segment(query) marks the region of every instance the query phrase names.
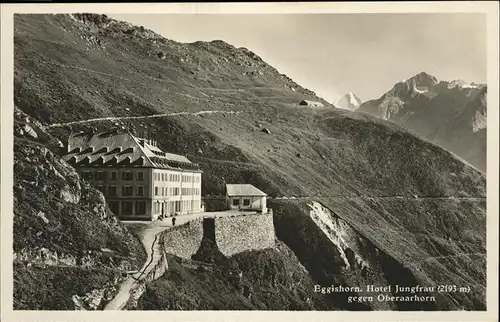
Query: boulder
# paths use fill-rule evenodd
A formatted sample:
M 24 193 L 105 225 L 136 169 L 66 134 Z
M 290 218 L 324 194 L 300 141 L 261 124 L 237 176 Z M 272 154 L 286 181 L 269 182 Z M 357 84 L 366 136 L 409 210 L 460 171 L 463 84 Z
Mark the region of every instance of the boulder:
M 25 134 L 37 140 L 38 136 L 36 132 L 29 124 L 25 124 L 23 128 Z
M 74 193 L 71 188 L 67 185 L 65 185 L 60 191 L 60 198 L 67 202 L 73 203 L 76 204 L 80 201 L 80 196 L 78 193 Z
M 35 215 L 40 218 L 45 222 L 43 223 L 48 224 L 49 222 L 49 220 L 45 217 L 45 213 L 41 211 L 40 211 Z
M 269 129 L 265 128 L 260 131 L 263 132 L 267 134 L 271 134 L 271 131 Z

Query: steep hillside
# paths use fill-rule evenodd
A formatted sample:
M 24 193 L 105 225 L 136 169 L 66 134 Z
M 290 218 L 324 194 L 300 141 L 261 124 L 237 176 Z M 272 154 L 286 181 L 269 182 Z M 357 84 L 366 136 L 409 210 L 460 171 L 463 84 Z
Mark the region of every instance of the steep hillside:
M 105 301 L 113 296 L 115 286 L 126 271 L 137 270 L 145 259 L 145 253 L 139 241 L 135 239 L 107 208 L 102 194 L 79 179 L 75 170 L 59 158 L 53 151 L 57 151 L 60 142 L 45 132 L 42 125 L 16 108 L 14 128 L 14 242 L 14 309 L 56 309 L 73 310 L 76 304 L 88 309 L 101 307 Z
M 486 309 L 484 300 L 486 280 L 484 236 L 477 236 L 474 232 L 482 230 L 485 224 L 482 205 L 474 201 L 456 201 L 455 205 L 444 211 L 442 202 L 430 199 L 414 203 L 395 198 L 378 199 L 370 198 L 360 198 L 353 200 L 325 199 L 330 209 L 312 200 L 275 200 L 271 204 L 275 213 L 276 236 L 290 247 L 315 280 L 322 285 L 341 285 L 353 287 L 366 285 L 433 286 L 443 284 L 469 286 L 473 289 L 468 293 L 452 292 L 447 293 L 419 292 L 421 296 L 432 295 L 436 297 L 435 301 L 409 302 L 374 302 L 369 304 L 372 309 L 388 309 L 409 310 Z M 339 294 L 334 303 L 348 310 L 345 294 Z M 395 223 L 406 230 L 394 231 Z M 423 214 L 418 219 L 406 214 Z M 360 295 L 374 295 L 360 291 Z M 478 221 L 471 225 L 468 220 Z M 395 293 L 391 295 L 402 296 Z
M 119 126 L 138 134 L 148 131 L 155 133 L 160 149 L 185 155 L 203 168 L 202 195 L 223 199 L 225 183 L 250 183 L 272 196 L 310 197 L 319 202 L 352 227 L 358 235 L 388 256 L 385 271 L 389 276 L 403 272 L 414 283 L 436 284 L 452 282 L 464 286 L 471 280 L 484 289 L 485 261 L 485 175 L 440 147 L 418 138 L 395 124 L 370 116 L 333 108 L 313 109 L 297 105 L 301 99 L 322 100 L 299 86 L 246 49 L 237 49 L 221 41 L 181 44 L 163 38 L 145 29 L 114 21 L 102 16 L 28 15 L 15 17 L 15 102 L 21 109 L 47 126 L 53 135 L 63 141 L 71 130 L 103 130 Z M 294 252 L 315 283 L 330 281 L 314 271 L 315 264 L 300 255 L 307 249 L 313 248 L 319 256 L 334 256 L 322 264 L 339 276 L 338 283 L 350 283 L 336 252 L 328 239 L 317 236 L 319 224 L 314 222 L 305 230 L 300 229 L 302 214 L 294 218 L 295 209 L 286 213 L 294 225 L 278 216 L 281 204 L 274 204 L 277 236 Z M 484 291 L 474 291 L 467 296 L 444 297 L 435 306 L 440 309 L 460 308 L 485 309 Z M 162 289 L 172 287 L 169 281 L 159 280 L 150 294 L 164 294 Z M 173 308 L 169 303 L 151 302 L 151 296 L 147 307 Z M 201 307 L 216 307 L 198 296 L 194 302 Z M 82 121 L 102 117 L 115 118 L 67 125 L 61 123 Z M 279 305 L 275 303 L 266 307 L 286 307 L 288 300 Z M 215 111 L 210 114 L 188 114 L 196 111 Z M 186 272 L 187 279 L 203 278 Z M 162 115 L 182 111 L 187 113 L 174 116 Z M 433 308 L 425 305 L 412 308 L 423 309 Z M 246 301 L 237 307 L 249 307 Z M 353 279 L 361 284 L 367 279 Z
M 455 153 L 469 162 L 480 170 L 485 171 L 486 165 L 486 85 L 468 84 L 462 81 L 438 81 L 435 77 L 423 72 L 409 79 L 398 83 L 388 92 L 378 99 L 364 102 L 357 111 L 371 114 L 386 120 L 389 120 Z

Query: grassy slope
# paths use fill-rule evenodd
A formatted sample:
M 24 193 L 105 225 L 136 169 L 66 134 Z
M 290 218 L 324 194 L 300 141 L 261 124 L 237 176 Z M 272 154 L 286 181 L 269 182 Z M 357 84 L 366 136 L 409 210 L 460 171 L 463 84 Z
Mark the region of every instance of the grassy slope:
M 448 234 L 453 238 L 450 242 L 450 254 L 459 254 L 462 249 L 484 251 L 485 231 L 485 200 L 463 201 L 468 207 L 458 207 L 455 200 L 437 199 L 428 202 L 412 199 L 378 201 L 376 205 L 361 200 L 351 201 L 331 197 L 341 195 L 400 196 L 462 196 L 485 197 L 485 177 L 440 148 L 416 138 L 395 125 L 371 117 L 334 109 L 318 110 L 292 105 L 302 99 L 316 99 L 301 88 L 291 91 L 288 80 L 273 69 L 235 49 L 222 49 L 219 43 L 180 44 L 165 40 L 152 41 L 122 33 L 97 33 L 85 30 L 68 17 L 16 17 L 16 62 L 15 79 L 16 103 L 25 111 L 48 123 L 80 120 L 107 115 L 123 116 L 182 111 L 215 110 L 237 110 L 243 113 L 236 115 L 183 116 L 122 123 L 138 133 L 149 127 L 156 134 L 162 149 L 187 155 L 204 168 L 203 194 L 222 194 L 225 182 L 250 182 L 272 195 L 291 195 L 314 196 L 392 256 L 405 263 L 435 254 L 434 247 L 421 238 L 424 233 L 435 239 Z M 471 279 L 480 271 L 484 275 L 484 262 L 460 263 L 454 268 L 416 263 L 408 265 L 420 274 L 423 280 L 432 279 L 439 283 L 450 277 L 458 284 L 464 284 L 463 280 L 448 273 L 454 269 Z M 103 49 L 79 37 L 86 34 L 99 35 Z M 261 76 L 242 75 L 250 68 L 263 71 Z M 91 124 L 97 128 L 109 128 L 109 122 Z M 56 129 L 53 134 L 63 137 L 68 129 Z M 155 55 L 159 51 L 169 54 L 162 60 Z M 261 126 L 270 129 L 271 134 L 260 132 Z M 93 69 L 88 72 L 74 67 Z M 467 231 L 464 236 L 456 231 Z M 436 225 L 442 219 L 445 225 Z

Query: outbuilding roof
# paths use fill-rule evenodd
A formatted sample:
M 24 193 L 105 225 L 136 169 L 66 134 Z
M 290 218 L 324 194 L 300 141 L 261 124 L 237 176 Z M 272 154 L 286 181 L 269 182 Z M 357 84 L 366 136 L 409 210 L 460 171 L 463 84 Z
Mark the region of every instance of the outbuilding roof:
M 267 194 L 250 184 L 226 184 L 227 195 L 231 197 L 232 196 L 267 196 Z

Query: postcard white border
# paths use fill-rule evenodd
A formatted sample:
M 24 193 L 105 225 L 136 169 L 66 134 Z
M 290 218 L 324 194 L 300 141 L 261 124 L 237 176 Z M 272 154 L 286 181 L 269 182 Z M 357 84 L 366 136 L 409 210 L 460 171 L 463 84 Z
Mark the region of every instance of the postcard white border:
M 1 157 L 1 275 L 1 321 L 98 321 L 102 320 L 133 321 L 254 321 L 259 320 L 288 321 L 375 321 L 402 320 L 409 321 L 496 321 L 498 317 L 498 190 L 499 97 L 498 93 L 499 83 L 499 2 L 476 1 L 472 2 L 448 2 L 345 2 L 327 3 L 323 2 L 267 3 L 165 3 L 71 4 L 1 4 L 1 11 Z M 77 12 L 92 12 L 105 14 L 150 13 L 178 13 L 182 14 L 203 13 L 235 14 L 240 13 L 279 14 L 288 13 L 468 13 L 485 13 L 487 20 L 488 73 L 487 78 L 488 89 L 487 182 L 487 235 L 488 253 L 487 312 L 355 312 L 337 311 L 327 312 L 235 311 L 129 311 L 108 312 L 64 311 L 12 311 L 13 284 L 12 275 L 12 218 L 13 122 L 13 13 L 73 13 Z

